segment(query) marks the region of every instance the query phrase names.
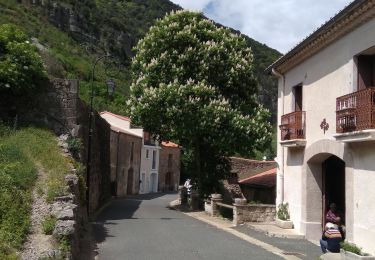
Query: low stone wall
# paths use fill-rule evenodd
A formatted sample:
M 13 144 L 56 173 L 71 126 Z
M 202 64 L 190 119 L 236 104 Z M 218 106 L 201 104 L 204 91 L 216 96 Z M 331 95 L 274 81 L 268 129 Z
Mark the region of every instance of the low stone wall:
M 87 220 L 86 208 L 81 206 L 81 199 L 82 201 L 81 194 L 79 184 L 79 179 L 76 174 L 72 173 L 73 174 L 68 174 L 65 178 L 67 184 L 68 194 L 62 197 L 57 197 L 52 205 L 52 209 L 51 214 L 55 216 L 57 220 L 53 233 L 53 237 L 58 241 L 62 239 L 67 239 L 70 243 L 70 252 L 64 252 L 68 254 L 65 259 L 77 259 L 81 248 L 80 243 L 80 229 Z M 52 257 L 50 255 L 46 257 Z
M 241 224 L 247 222 L 271 222 L 275 220 L 276 214 L 276 209 L 275 205 L 262 204 L 246 205 L 238 205 L 234 204 L 233 217 L 233 223 L 236 225 Z
M 242 224 L 246 222 L 271 222 L 275 220 L 276 214 L 276 206 L 267 204 L 247 204 L 246 199 L 239 199 L 238 197 L 233 205 L 233 224 L 235 225 Z M 211 200 L 205 202 L 205 212 L 212 216 L 217 216 L 219 213 L 219 207 L 221 206 L 230 207 L 222 203 L 222 196 L 219 194 L 211 194 Z

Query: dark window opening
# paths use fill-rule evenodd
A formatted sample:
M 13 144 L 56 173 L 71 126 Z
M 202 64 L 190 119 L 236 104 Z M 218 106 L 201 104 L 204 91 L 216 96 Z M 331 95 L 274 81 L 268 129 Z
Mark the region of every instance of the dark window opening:
M 294 110 L 297 111 L 302 111 L 303 96 L 302 95 L 302 85 L 298 85 L 293 88 L 293 92 L 294 96 L 295 104 Z
M 375 86 L 375 55 L 359 55 L 358 58 L 357 64 L 358 68 L 358 79 L 357 86 L 358 90 L 360 90 L 371 87 Z

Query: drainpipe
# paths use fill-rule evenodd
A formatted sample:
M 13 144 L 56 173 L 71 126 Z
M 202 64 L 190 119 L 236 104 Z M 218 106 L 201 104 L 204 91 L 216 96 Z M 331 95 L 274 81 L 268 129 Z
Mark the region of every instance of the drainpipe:
M 281 147 L 280 154 L 280 158 L 275 158 L 276 163 L 277 161 L 278 167 L 278 175 L 280 183 L 280 194 L 279 203 L 283 203 L 284 201 L 284 147 Z M 281 98 L 282 102 L 281 115 L 285 114 L 284 113 L 284 103 L 285 83 L 285 76 L 273 68 L 272 69 L 272 74 L 279 78 L 282 78 L 282 89 Z

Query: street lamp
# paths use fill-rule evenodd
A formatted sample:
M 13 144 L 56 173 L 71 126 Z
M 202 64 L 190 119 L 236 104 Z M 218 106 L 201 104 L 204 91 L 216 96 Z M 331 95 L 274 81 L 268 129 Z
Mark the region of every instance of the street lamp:
M 107 87 L 107 91 L 108 99 L 111 99 L 112 101 L 114 91 L 115 91 L 116 86 L 114 80 L 112 79 L 108 79 L 106 82 Z
M 90 181 L 91 159 L 91 145 L 93 130 L 92 126 L 93 108 L 93 101 L 95 93 L 94 92 L 94 82 L 95 70 L 97 65 L 99 61 L 110 58 L 110 55 L 107 54 L 100 57 L 99 57 L 94 61 L 91 73 L 91 87 L 90 102 L 89 123 L 89 127 L 87 151 L 86 175 L 86 185 L 87 187 L 86 192 L 87 208 L 87 212 L 88 216 L 90 212 L 89 210 L 90 204 Z M 112 79 L 108 79 L 106 82 L 107 88 L 107 95 L 112 98 L 113 94 L 115 90 L 115 83 Z

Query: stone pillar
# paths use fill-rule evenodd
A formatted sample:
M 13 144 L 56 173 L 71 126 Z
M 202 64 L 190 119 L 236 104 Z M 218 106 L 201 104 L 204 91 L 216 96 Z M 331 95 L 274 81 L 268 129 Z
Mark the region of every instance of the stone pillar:
M 218 202 L 222 202 L 222 195 L 220 194 L 214 193 L 216 194 L 211 194 L 211 214 L 209 215 L 214 216 L 215 216 L 219 215 L 219 210 L 217 204 Z
M 238 226 L 236 225 L 243 224 L 244 222 L 244 217 L 243 219 L 244 210 L 245 206 L 246 208 L 247 201 L 246 199 L 238 198 L 236 198 L 235 201 L 236 202 L 232 205 L 234 206 L 233 211 L 233 225 Z
M 179 185 L 179 193 L 181 205 L 185 205 L 187 204 L 188 196 L 187 192 L 187 188 L 181 185 L 180 187 Z

